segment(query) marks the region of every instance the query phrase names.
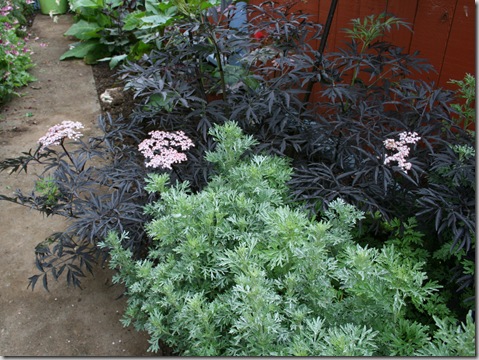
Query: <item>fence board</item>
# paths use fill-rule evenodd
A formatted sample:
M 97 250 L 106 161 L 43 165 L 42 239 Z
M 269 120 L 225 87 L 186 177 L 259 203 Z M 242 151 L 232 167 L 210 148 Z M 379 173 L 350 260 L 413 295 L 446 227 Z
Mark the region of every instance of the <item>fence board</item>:
M 348 1 L 347 7 L 343 5 L 341 0 L 339 2 L 335 15 L 336 19 L 336 23 L 335 32 L 330 34 L 328 40 L 328 45 L 327 50 L 329 51 L 337 49 L 338 47 L 342 47 L 349 39 L 342 29 L 350 27 L 350 23 L 353 18 L 358 18 L 360 14 L 361 0 L 354 0 Z
M 456 0 L 429 0 L 427 1 L 419 1 L 416 17 L 417 20 L 414 25 L 414 31 L 410 49 L 411 52 L 420 51 L 420 56 L 428 60 L 428 62 L 434 66 L 438 73 L 427 73 L 421 77 L 428 81 L 433 81 L 437 84 L 439 80 L 439 72 L 442 66 L 443 57 L 446 50 L 447 43 L 452 24 L 452 20 L 456 4 Z
M 393 44 L 402 48 L 404 52 L 409 53 L 413 34 L 412 29 L 416 20 L 417 4 L 418 0 L 397 0 L 388 2 L 387 13 L 395 16 L 408 23 L 411 28 L 411 30 L 401 26 L 399 29 L 394 28 L 392 32 L 386 38 Z
M 473 51 L 475 47 L 475 36 L 474 29 L 476 16 L 475 11 L 475 3 L 471 0 L 459 0 L 457 4 L 451 29 L 447 45 L 439 78 L 439 86 L 447 86 L 447 82 L 451 79 L 462 79 L 466 73 L 475 74 L 475 55 Z

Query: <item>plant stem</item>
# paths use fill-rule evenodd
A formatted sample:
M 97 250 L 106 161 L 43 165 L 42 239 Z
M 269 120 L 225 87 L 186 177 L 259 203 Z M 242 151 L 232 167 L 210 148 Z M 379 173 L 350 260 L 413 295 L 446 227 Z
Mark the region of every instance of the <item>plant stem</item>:
M 317 65 L 321 60 L 324 51 L 329 34 L 333 18 L 336 10 L 337 4 L 339 0 L 333 0 L 330 7 L 328 15 L 323 34 L 318 50 L 318 59 L 316 63 Z M 311 80 L 308 84 L 305 97 L 303 101 L 306 105 L 308 103 L 312 92 L 313 87 L 316 82 L 315 80 Z M 319 66 L 315 65 L 313 71 L 317 70 Z
M 70 160 L 72 164 L 75 168 L 76 170 L 76 166 L 75 163 L 68 152 L 64 145 L 64 140 L 62 139 L 60 143 L 60 144 L 63 149 L 65 153 L 68 157 Z

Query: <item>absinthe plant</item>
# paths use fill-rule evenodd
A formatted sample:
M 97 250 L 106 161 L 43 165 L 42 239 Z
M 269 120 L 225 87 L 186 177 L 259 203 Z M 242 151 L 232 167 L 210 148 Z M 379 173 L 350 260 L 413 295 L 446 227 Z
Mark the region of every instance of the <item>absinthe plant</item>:
M 125 283 L 129 306 L 122 321 L 125 326 L 132 324 L 150 334 L 150 351 L 158 351 L 160 341 L 165 342 L 181 355 L 211 356 L 301 356 L 322 355 L 337 356 L 412 355 L 419 351 L 427 352 L 433 333 L 429 328 L 406 317 L 407 308 L 421 308 L 437 289 L 436 283 L 428 282 L 419 262 L 408 259 L 392 244 L 376 249 L 359 246 L 352 241 L 351 229 L 363 214 L 340 199 L 331 202 L 320 221 L 313 220 L 303 210 L 287 204 L 289 193 L 286 183 L 293 172 L 285 158 L 261 155 L 247 155 L 248 151 L 255 142 L 251 136 L 245 136 L 235 123 L 228 122 L 209 131 L 218 143 L 214 151 L 207 153 L 206 158 L 215 165 L 216 174 L 202 191 L 191 193 L 186 182 L 170 186 L 168 174 L 150 174 L 147 179 L 146 191 L 160 194 L 160 199 L 147 205 L 146 212 L 153 218 L 146 226 L 152 244 L 145 259 L 136 261 L 121 244 L 129 237 L 127 233 L 110 232 L 101 248 L 111 248 L 110 267 L 118 270 L 113 281 Z M 447 331 L 449 338 L 457 337 L 465 347 L 444 346 L 439 348 L 446 354 L 471 354 L 474 350 L 473 326 L 469 323 L 453 335 Z

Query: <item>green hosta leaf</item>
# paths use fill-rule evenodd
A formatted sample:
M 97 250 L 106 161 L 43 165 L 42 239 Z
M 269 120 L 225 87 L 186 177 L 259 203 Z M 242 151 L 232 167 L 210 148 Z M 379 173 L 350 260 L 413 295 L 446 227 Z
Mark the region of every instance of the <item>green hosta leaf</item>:
M 96 23 L 89 22 L 84 20 L 80 20 L 71 26 L 64 35 L 73 36 L 81 40 L 88 40 L 92 38 L 99 38 L 100 36 L 98 33 L 102 28 Z
M 102 58 L 106 57 L 110 55 L 108 50 L 106 46 L 100 43 L 98 39 L 92 39 L 87 41 L 75 43 L 73 48 L 61 55 L 60 60 L 63 60 L 71 58 L 79 58 L 84 59 L 86 64 L 94 64 Z
M 71 45 L 75 46 L 60 56 L 60 60 L 64 60 L 70 58 L 83 58 L 91 51 L 100 44 L 98 40 L 89 40 L 91 41 L 82 42 L 78 42 Z

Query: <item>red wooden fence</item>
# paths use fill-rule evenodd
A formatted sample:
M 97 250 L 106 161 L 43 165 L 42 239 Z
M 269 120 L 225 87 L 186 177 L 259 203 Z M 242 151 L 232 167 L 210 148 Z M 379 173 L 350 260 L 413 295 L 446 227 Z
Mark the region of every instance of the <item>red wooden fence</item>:
M 425 80 L 433 81 L 441 87 L 451 88 L 447 82 L 451 79 L 462 79 L 467 72 L 475 75 L 475 2 L 471 0 L 339 0 L 333 20 L 325 51 L 335 51 L 342 43 L 348 39 L 342 29 L 350 27 L 350 20 L 356 18 L 362 18 L 369 15 L 386 12 L 402 19 L 410 24 L 412 31 L 404 28 L 397 30 L 393 29 L 387 40 L 411 53 L 419 50 L 419 56 L 426 59 L 433 65 L 437 72 L 424 75 Z M 311 20 L 325 24 L 332 0 L 299 0 L 297 8 L 311 15 Z M 249 0 L 251 4 L 259 5 L 263 0 Z

